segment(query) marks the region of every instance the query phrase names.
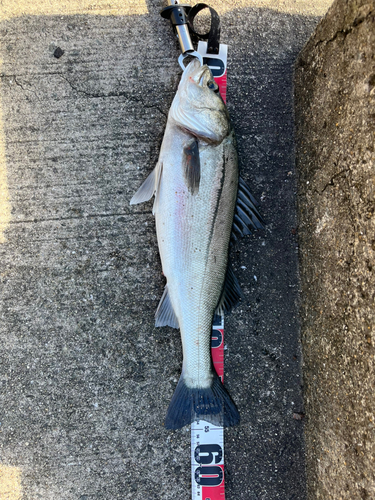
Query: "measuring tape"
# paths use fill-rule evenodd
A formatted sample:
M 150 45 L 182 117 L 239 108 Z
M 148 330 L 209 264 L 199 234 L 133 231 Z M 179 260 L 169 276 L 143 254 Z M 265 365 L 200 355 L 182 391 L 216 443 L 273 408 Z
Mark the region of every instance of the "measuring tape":
M 219 86 L 219 91 L 224 103 L 226 103 L 227 85 L 227 62 L 228 46 L 224 44 L 219 44 L 219 50 L 218 54 L 207 54 L 207 42 L 203 41 L 198 41 L 198 47 L 197 52 L 201 55 L 203 59 L 203 63 L 208 65 L 218 86 Z
M 224 469 L 224 429 L 203 420 L 196 420 L 191 425 L 191 466 L 192 488 L 192 500 L 224 500 L 225 496 Z M 223 316 L 215 317 L 212 330 L 211 345 L 211 350 L 213 365 L 222 382 L 224 377 L 224 320 Z
M 192 500 L 225 500 L 224 466 L 224 429 L 203 420 L 196 420 L 191 425 L 191 464 Z M 220 44 L 218 54 L 207 54 L 207 42 L 199 41 L 197 52 L 203 57 L 203 63 L 209 66 L 219 89 L 220 94 L 226 103 L 227 75 L 227 45 Z M 213 365 L 223 384 L 224 380 L 224 316 L 215 316 L 212 329 L 211 344 L 211 352 Z

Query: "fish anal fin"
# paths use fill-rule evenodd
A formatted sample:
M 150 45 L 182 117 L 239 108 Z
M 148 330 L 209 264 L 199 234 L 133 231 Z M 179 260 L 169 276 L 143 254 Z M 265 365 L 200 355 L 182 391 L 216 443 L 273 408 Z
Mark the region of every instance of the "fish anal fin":
M 178 320 L 173 309 L 170 299 L 168 291 L 168 285 L 166 285 L 162 296 L 155 314 L 155 327 L 169 326 L 178 329 L 179 327 Z
M 229 262 L 228 265 L 224 284 L 223 291 L 216 309 L 215 313 L 219 315 L 225 313 L 229 313 L 239 302 L 243 295 L 240 286 L 231 266 Z
M 199 189 L 201 171 L 198 140 L 194 139 L 186 144 L 183 149 L 185 166 L 184 171 L 186 183 L 190 193 L 195 194 Z

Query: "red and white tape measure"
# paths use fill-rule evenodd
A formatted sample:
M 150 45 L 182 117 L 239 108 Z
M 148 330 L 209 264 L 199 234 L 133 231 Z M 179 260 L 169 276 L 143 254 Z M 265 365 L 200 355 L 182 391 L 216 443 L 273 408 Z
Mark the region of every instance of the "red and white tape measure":
M 191 423 L 191 466 L 192 488 L 192 500 L 225 500 L 224 466 L 224 427 L 218 427 L 204 420 L 198 420 Z M 226 103 L 227 77 L 227 45 L 220 44 L 219 55 L 207 54 L 207 42 L 199 41 L 197 52 L 203 57 L 203 63 L 209 66 L 219 89 L 220 94 Z M 214 321 L 211 340 L 211 350 L 213 365 L 223 384 L 224 381 L 224 318 L 220 317 Z
M 191 425 L 191 463 L 192 485 L 192 500 L 224 500 L 225 496 L 224 469 L 224 429 L 203 420 L 196 420 Z M 223 382 L 224 374 L 224 318 L 219 316 L 219 322 L 214 322 L 211 340 L 211 350 L 213 363 L 216 371 Z
M 226 103 L 227 84 L 227 56 L 228 46 L 224 44 L 220 44 L 218 54 L 207 54 L 207 42 L 203 41 L 199 41 L 197 51 L 203 58 L 203 63 L 208 65 L 219 88 L 220 94 L 222 97 L 224 102 Z

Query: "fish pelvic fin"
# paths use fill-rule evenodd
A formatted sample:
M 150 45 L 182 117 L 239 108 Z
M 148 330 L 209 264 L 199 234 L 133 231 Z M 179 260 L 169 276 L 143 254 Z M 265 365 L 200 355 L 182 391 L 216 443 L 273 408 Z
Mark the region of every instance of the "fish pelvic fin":
M 169 406 L 164 424 L 167 429 L 177 429 L 190 424 L 195 420 L 200 419 L 205 420 L 217 426 L 227 427 L 237 425 L 240 421 L 240 415 L 233 401 L 223 385 L 215 371 L 210 388 L 189 388 L 186 384 L 182 374 L 181 376 Z
M 179 325 L 178 320 L 174 311 L 172 305 L 168 291 L 168 285 L 166 285 L 162 296 L 155 314 L 155 326 L 158 327 L 169 326 L 178 329 Z
M 161 174 L 162 170 L 162 165 L 159 161 L 155 168 L 142 184 L 133 196 L 130 201 L 130 205 L 133 205 L 148 201 L 155 193 L 155 203 L 156 201 L 157 193 L 160 183 Z

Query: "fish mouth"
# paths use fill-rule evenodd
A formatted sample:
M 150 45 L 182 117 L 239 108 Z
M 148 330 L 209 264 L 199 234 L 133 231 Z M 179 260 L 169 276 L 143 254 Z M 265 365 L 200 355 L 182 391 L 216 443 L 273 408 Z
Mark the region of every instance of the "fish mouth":
M 203 87 L 205 82 L 205 80 L 209 80 L 211 76 L 211 72 L 207 65 L 205 65 L 200 68 L 194 76 L 193 79 L 199 86 Z
M 204 67 L 199 68 L 199 69 L 192 79 L 196 83 L 201 87 L 207 87 L 211 90 L 215 92 L 219 91 L 218 90 L 218 86 L 215 81 L 211 72 L 211 71 L 207 65 L 202 66 Z
M 190 80 L 195 82 L 197 84 L 202 87 L 206 85 L 208 81 L 213 80 L 213 77 L 211 71 L 205 63 L 202 67 L 198 61 L 194 60 L 188 65 L 187 69 L 190 74 Z
M 188 80 L 193 83 L 202 88 L 207 88 L 215 92 L 218 92 L 218 86 L 215 81 L 210 69 L 205 63 L 202 67 L 200 63 L 197 59 L 195 59 L 189 63 L 184 72 L 181 80 L 180 85 L 185 86 Z

